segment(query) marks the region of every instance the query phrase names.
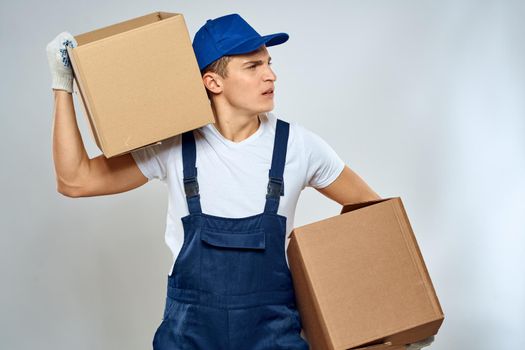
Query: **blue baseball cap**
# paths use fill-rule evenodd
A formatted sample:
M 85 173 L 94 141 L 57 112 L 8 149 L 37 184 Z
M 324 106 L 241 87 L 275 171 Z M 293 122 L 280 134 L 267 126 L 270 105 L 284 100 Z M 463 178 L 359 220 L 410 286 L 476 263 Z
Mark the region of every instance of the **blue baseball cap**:
M 279 33 L 262 36 L 255 31 L 239 14 L 229 14 L 212 20 L 210 19 L 199 29 L 195 35 L 192 45 L 201 71 L 216 60 L 226 55 L 244 54 L 254 51 L 263 45 L 270 46 L 278 45 L 285 42 L 289 39 L 289 35 L 285 33 Z

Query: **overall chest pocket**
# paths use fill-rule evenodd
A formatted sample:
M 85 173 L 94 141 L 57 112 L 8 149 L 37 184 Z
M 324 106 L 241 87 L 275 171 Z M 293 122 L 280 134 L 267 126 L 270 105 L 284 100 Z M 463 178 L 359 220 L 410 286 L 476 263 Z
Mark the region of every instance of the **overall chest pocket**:
M 266 238 L 264 230 L 260 229 L 243 232 L 225 232 L 203 229 L 201 232 L 201 240 L 209 245 L 221 248 L 251 249 L 260 250 L 264 250 L 266 246 Z

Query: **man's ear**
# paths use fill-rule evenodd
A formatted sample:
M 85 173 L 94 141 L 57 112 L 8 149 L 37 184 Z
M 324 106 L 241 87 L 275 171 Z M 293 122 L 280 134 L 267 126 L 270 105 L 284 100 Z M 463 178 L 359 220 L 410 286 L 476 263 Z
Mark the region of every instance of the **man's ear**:
M 212 72 L 207 72 L 202 76 L 203 82 L 207 90 L 208 90 L 213 93 L 218 94 L 222 92 L 223 90 L 223 85 L 221 77 L 217 74 Z

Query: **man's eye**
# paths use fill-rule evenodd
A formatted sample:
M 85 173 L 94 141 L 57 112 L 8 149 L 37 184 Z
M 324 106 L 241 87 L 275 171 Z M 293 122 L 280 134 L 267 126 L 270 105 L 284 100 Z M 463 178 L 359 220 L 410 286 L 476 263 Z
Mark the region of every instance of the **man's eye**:
M 257 65 L 253 65 L 248 67 L 250 69 L 254 69 L 256 66 Z

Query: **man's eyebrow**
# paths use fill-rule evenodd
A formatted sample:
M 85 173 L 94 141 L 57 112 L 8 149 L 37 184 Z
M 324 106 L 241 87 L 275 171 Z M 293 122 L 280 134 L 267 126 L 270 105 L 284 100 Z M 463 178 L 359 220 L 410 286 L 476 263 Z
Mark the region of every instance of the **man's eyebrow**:
M 255 64 L 259 65 L 263 63 L 263 60 L 255 60 L 253 61 L 247 61 L 243 63 L 243 65 L 254 64 Z M 269 57 L 268 60 L 268 62 L 271 62 L 272 57 Z

